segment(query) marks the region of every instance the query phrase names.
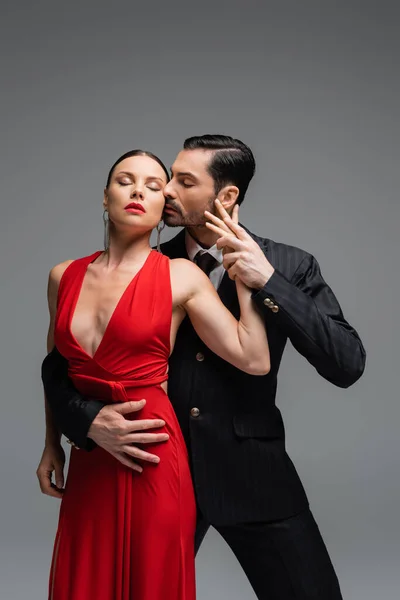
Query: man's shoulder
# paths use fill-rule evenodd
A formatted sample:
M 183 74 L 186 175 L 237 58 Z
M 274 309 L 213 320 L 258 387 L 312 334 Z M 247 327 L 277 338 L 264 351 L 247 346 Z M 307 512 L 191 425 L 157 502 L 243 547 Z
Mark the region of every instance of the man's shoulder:
M 165 255 L 172 259 L 177 258 L 187 258 L 187 255 L 185 241 L 185 231 L 183 228 L 179 233 L 169 240 L 161 244 L 161 252 Z
M 274 240 L 270 238 L 265 238 L 258 235 L 249 230 L 248 228 L 242 225 L 242 226 L 257 243 L 267 253 L 275 255 L 284 255 L 288 256 L 302 260 L 307 257 L 313 256 L 305 250 L 299 247 L 283 242 Z
M 312 260 L 313 256 L 305 250 L 297 246 L 267 238 L 262 237 L 251 232 L 248 228 L 244 227 L 251 236 L 262 249 L 264 253 L 273 266 L 280 271 L 287 277 L 291 277 L 297 269 L 301 263 L 307 259 Z
M 290 277 L 296 270 L 299 265 L 306 259 L 312 260 L 313 258 L 311 254 L 305 250 L 293 245 L 260 236 L 252 232 L 244 224 L 240 224 L 256 242 L 262 249 L 266 256 L 273 266 L 282 272 L 286 277 Z M 168 241 L 161 244 L 161 249 L 162 253 L 171 258 L 187 258 L 185 242 L 185 231 L 183 228 L 178 234 Z

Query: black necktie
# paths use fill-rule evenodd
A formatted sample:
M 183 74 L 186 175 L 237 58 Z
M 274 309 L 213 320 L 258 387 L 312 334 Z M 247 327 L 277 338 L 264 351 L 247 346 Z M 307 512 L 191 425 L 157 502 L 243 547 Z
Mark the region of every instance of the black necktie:
M 208 276 L 213 269 L 219 264 L 217 260 L 212 255 L 207 252 L 202 253 L 199 251 L 194 258 L 194 261 L 199 267 Z

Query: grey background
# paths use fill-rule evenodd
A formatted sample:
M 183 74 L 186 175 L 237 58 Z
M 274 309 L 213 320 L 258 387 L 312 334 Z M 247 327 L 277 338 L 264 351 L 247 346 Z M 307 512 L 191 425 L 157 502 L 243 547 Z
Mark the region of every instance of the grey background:
M 48 571 L 59 503 L 40 494 L 34 474 L 43 448 L 43 405 L 39 368 L 44 353 L 47 324 L 46 287 L 49 268 L 60 261 L 89 254 L 102 246 L 102 191 L 109 165 L 122 153 L 137 146 L 151 149 L 170 165 L 186 136 L 219 131 L 244 139 L 255 152 L 258 168 L 240 217 L 255 233 L 300 246 L 315 254 L 349 321 L 358 329 L 367 348 L 368 360 L 366 375 L 350 390 L 338 390 L 319 377 L 303 358 L 289 347 L 282 365 L 278 401 L 286 423 L 288 449 L 300 473 L 341 582 L 346 600 L 396 599 L 399 593 L 399 395 L 398 391 L 399 349 L 399 240 L 399 14 L 395 2 L 376 1 L 316 2 L 208 2 L 133 3 L 45 2 L 3 3 L 1 18 L 1 216 L 0 220 L 1 300 L 0 326 L 1 420 L 0 598 L 40 600 L 46 597 Z M 232 553 L 214 531 L 209 533 L 197 559 L 198 598 L 250 600 L 255 597 Z

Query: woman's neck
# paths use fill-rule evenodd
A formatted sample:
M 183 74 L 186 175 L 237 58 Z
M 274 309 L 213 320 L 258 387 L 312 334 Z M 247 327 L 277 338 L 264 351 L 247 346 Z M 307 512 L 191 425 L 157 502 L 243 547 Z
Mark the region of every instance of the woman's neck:
M 108 249 L 105 251 L 104 256 L 108 267 L 114 268 L 123 265 L 132 265 L 142 261 L 147 256 L 151 250 L 150 241 L 150 234 L 148 233 L 133 239 L 132 236 L 125 238 L 119 234 L 114 236 L 112 232 L 110 232 L 110 241 Z

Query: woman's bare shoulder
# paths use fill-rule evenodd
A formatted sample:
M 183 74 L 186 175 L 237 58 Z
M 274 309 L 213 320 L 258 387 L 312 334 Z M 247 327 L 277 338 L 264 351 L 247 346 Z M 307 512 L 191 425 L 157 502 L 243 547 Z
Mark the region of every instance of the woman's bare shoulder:
M 57 303 L 58 290 L 60 283 L 62 277 L 65 271 L 72 262 L 74 262 L 72 258 L 71 260 L 67 260 L 54 266 L 50 271 L 48 281 L 47 293 L 49 308 L 50 306 L 50 312 L 55 311 Z
M 175 288 L 185 292 L 189 297 L 201 290 L 205 290 L 212 286 L 209 279 L 199 267 L 188 259 L 182 258 L 170 259 L 170 264 L 171 282 Z
M 74 262 L 74 259 L 71 259 L 64 261 L 56 265 L 50 270 L 49 277 L 49 282 L 60 284 L 59 283 L 65 271 L 69 265 L 73 262 Z
M 170 259 L 170 269 L 172 275 L 176 275 L 180 277 L 188 277 L 196 281 L 203 281 L 204 279 L 208 280 L 208 278 L 199 267 L 188 259 L 182 258 L 177 258 L 175 259 Z
M 183 269 L 187 271 L 185 272 L 190 272 L 190 270 L 197 269 L 198 267 L 188 259 L 184 258 L 173 258 L 175 259 L 170 259 L 170 265 L 171 269 L 178 270 L 178 271 Z

